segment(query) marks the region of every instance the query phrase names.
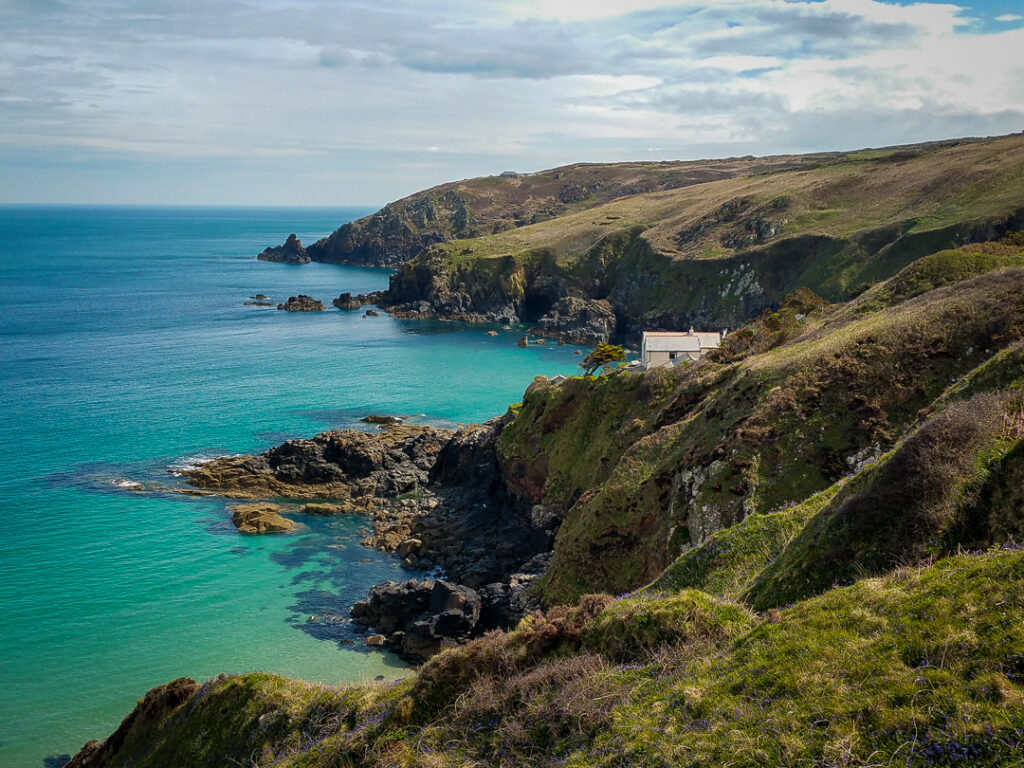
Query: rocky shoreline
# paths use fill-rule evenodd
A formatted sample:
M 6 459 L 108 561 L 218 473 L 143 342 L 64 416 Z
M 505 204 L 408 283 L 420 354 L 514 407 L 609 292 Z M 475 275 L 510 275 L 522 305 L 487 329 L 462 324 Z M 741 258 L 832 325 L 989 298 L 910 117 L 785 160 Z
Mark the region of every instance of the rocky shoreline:
M 453 431 L 420 426 L 384 425 L 376 434 L 344 429 L 326 432 L 309 439 L 291 440 L 256 456 L 220 458 L 184 473 L 189 483 L 207 492 L 254 501 L 275 498 L 331 501 L 304 505 L 303 514 L 365 514 L 373 519 L 362 544 L 397 556 L 413 578 L 401 583 L 386 582 L 371 589 L 368 598 L 352 607 L 353 620 L 373 631 L 369 643 L 387 645 L 411 661 L 422 661 L 442 649 L 477 636 L 490 629 L 511 627 L 538 605 L 529 588 L 545 571 L 560 520 L 513 492 L 515 485 L 499 455 L 498 436 L 512 418 L 510 414 Z M 234 507 L 249 516 L 242 531 L 253 533 L 276 531 L 289 522 L 267 503 Z

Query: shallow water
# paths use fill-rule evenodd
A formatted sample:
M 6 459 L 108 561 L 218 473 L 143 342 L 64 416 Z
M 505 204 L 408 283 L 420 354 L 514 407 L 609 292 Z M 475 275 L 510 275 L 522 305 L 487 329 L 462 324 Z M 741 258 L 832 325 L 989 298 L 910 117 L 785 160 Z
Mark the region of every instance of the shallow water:
M 387 286 L 384 270 L 312 264 L 300 266 L 256 262 L 254 253 L 295 231 L 308 243 L 368 209 L 2 208 L 0 212 L 0 492 L 4 510 L 0 557 L 0 766 L 36 768 L 110 732 L 147 688 L 185 674 L 197 678 L 260 669 L 333 684 L 408 674 L 396 657 L 363 647 L 360 635 L 344 620 L 348 606 L 377 581 L 405 576 L 393 558 L 359 546 L 363 518 L 309 518 L 295 535 L 249 538 L 236 533 L 221 500 L 137 493 L 131 484 L 174 481 L 167 469 L 208 456 L 258 451 L 285 438 L 358 423 L 365 413 L 414 414 L 423 422 L 454 423 L 488 419 L 518 400 L 534 375 L 576 372 L 572 347 L 517 348 L 518 332 L 489 337 L 480 327 L 363 317 L 361 312 L 288 313 L 241 303 L 260 291 L 278 300 L 301 292 L 328 301 L 342 291 L 365 292 Z

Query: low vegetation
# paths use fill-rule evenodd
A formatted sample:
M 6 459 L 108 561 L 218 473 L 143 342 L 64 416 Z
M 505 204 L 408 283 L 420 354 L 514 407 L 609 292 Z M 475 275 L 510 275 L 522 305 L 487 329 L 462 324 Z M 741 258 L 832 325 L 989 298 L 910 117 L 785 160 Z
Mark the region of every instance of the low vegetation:
M 1024 269 L 1017 263 L 1019 237 L 980 247 L 934 253 L 839 305 L 802 290 L 737 333 L 718 355 L 698 365 L 643 374 L 627 371 L 532 385 L 498 442 L 507 489 L 524 504 L 545 506 L 562 517 L 552 562 L 538 593 L 548 607 L 529 615 L 511 632 L 494 632 L 434 657 L 407 681 L 334 689 L 261 674 L 217 678 L 200 686 L 185 680 L 153 690 L 107 742 L 86 747 L 74 766 L 420 766 L 436 768 L 471 766 L 807 766 L 1020 766 L 1024 749 L 1024 553 L 1017 544 L 1024 536 Z

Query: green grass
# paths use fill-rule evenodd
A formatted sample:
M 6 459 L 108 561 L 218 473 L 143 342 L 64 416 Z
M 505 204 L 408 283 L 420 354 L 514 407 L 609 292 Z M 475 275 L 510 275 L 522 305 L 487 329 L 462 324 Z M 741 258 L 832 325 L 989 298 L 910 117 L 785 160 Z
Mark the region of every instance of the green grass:
M 260 674 L 211 681 L 185 705 L 136 720 L 123 749 L 114 751 L 104 765 L 130 764 L 139 768 L 213 765 L 354 766 L 654 766 L 1020 766 L 1024 725 L 1024 552 L 1009 549 L 948 558 L 927 567 L 905 568 L 883 578 L 867 579 L 759 618 L 735 603 L 692 591 L 668 597 L 645 596 L 613 602 L 601 613 L 601 600 L 574 618 L 564 611 L 550 619 L 535 617 L 510 634 L 497 633 L 434 658 L 414 680 L 391 686 L 330 690 Z
M 840 306 L 821 317 L 807 317 L 805 332 L 781 345 L 727 364 L 706 363 L 691 370 L 666 372 L 662 400 L 646 406 L 649 414 L 628 444 L 606 453 L 568 453 L 552 466 L 595 467 L 594 458 L 607 457 L 597 485 L 577 484 L 568 498 L 580 493 L 567 512 L 557 538 L 551 567 L 542 581 L 542 595 L 548 604 L 568 602 L 590 591 L 627 592 L 653 580 L 686 549 L 752 515 L 800 503 L 851 473 L 859 461 L 888 452 L 917 423 L 919 416 L 957 380 L 1024 336 L 1024 270 L 1010 269 L 978 275 L 867 314 L 847 313 Z M 627 434 L 632 422 L 621 420 L 622 410 L 605 408 L 578 391 L 571 406 L 576 411 L 607 419 L 598 430 L 591 424 L 584 431 L 596 445 L 612 445 L 613 436 Z M 556 421 L 537 421 L 539 454 L 557 456 L 556 442 L 565 440 Z M 544 488 L 544 471 L 536 472 L 537 488 Z M 515 429 L 530 432 L 528 418 Z
M 983 393 L 967 401 L 959 401 L 936 413 L 900 444 L 893 453 L 867 470 L 854 491 L 834 499 L 809 521 L 778 556 L 759 575 L 745 597 L 758 610 L 783 605 L 872 574 L 885 572 L 904 562 L 912 562 L 949 552 L 960 546 L 984 545 L 993 540 L 994 525 L 1018 537 L 1023 531 L 978 500 L 988 479 L 1004 477 L 1003 459 L 1024 439 L 1023 401 L 1019 394 Z
M 464 286 L 481 315 L 496 303 L 522 302 L 522 290 L 501 297 L 501 277 L 516 273 L 515 283 L 527 292 L 534 282 L 563 281 L 567 290 L 609 299 L 622 315 L 638 322 L 647 314 L 713 315 L 714 323 L 735 327 L 802 285 L 833 301 L 846 298 L 857 285 L 887 279 L 918 258 L 956 246 L 965 237 L 983 240 L 993 224 L 1024 209 L 1024 141 L 1015 136 L 985 141 L 920 147 L 896 163 L 891 158 L 908 154 L 897 149 L 871 153 L 853 162 L 836 157 L 821 165 L 807 162 L 761 175 L 743 175 L 638 194 L 618 194 L 568 206 L 565 211 L 536 223 L 435 245 L 399 273 L 398 282 L 412 281 L 418 266 L 426 265 L 442 277 L 454 272 L 453 289 Z M 750 237 L 763 221 L 776 222 L 776 235 Z M 499 269 L 483 266 L 492 260 L 502 263 Z
M 685 589 L 699 589 L 711 594 L 737 599 L 745 593 L 757 576 L 778 557 L 790 542 L 814 516 L 833 500 L 845 483 L 840 482 L 801 503 L 766 514 L 753 514 L 733 526 L 714 533 L 699 546 L 685 551 L 653 582 L 643 589 L 648 594 L 666 594 Z

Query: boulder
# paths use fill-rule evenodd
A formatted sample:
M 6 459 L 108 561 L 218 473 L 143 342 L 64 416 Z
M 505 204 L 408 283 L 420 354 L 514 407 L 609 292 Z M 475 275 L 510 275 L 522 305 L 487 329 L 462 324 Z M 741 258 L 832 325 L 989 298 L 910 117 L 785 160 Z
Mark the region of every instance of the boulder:
M 277 305 L 277 310 L 292 311 L 323 311 L 325 308 L 324 303 L 309 296 L 300 294 L 301 295 L 289 297 L 287 301 Z
M 258 260 L 273 262 L 301 264 L 311 263 L 311 258 L 296 235 L 292 232 L 283 245 L 271 248 L 267 248 L 257 256 Z
M 232 517 L 232 522 L 241 533 L 258 534 L 286 532 L 294 530 L 297 526 L 294 522 L 280 515 L 280 509 L 277 505 L 261 503 L 261 504 L 238 505 L 231 507 Z
M 517 343 L 519 347 L 525 347 L 529 345 L 529 340 L 528 336 L 523 335 Z
M 364 313 L 363 317 L 379 317 L 379 313 L 373 309 L 369 309 Z
M 351 513 L 357 510 L 352 503 L 341 504 L 323 503 L 307 503 L 301 509 L 302 514 L 321 516 L 327 516 Z

